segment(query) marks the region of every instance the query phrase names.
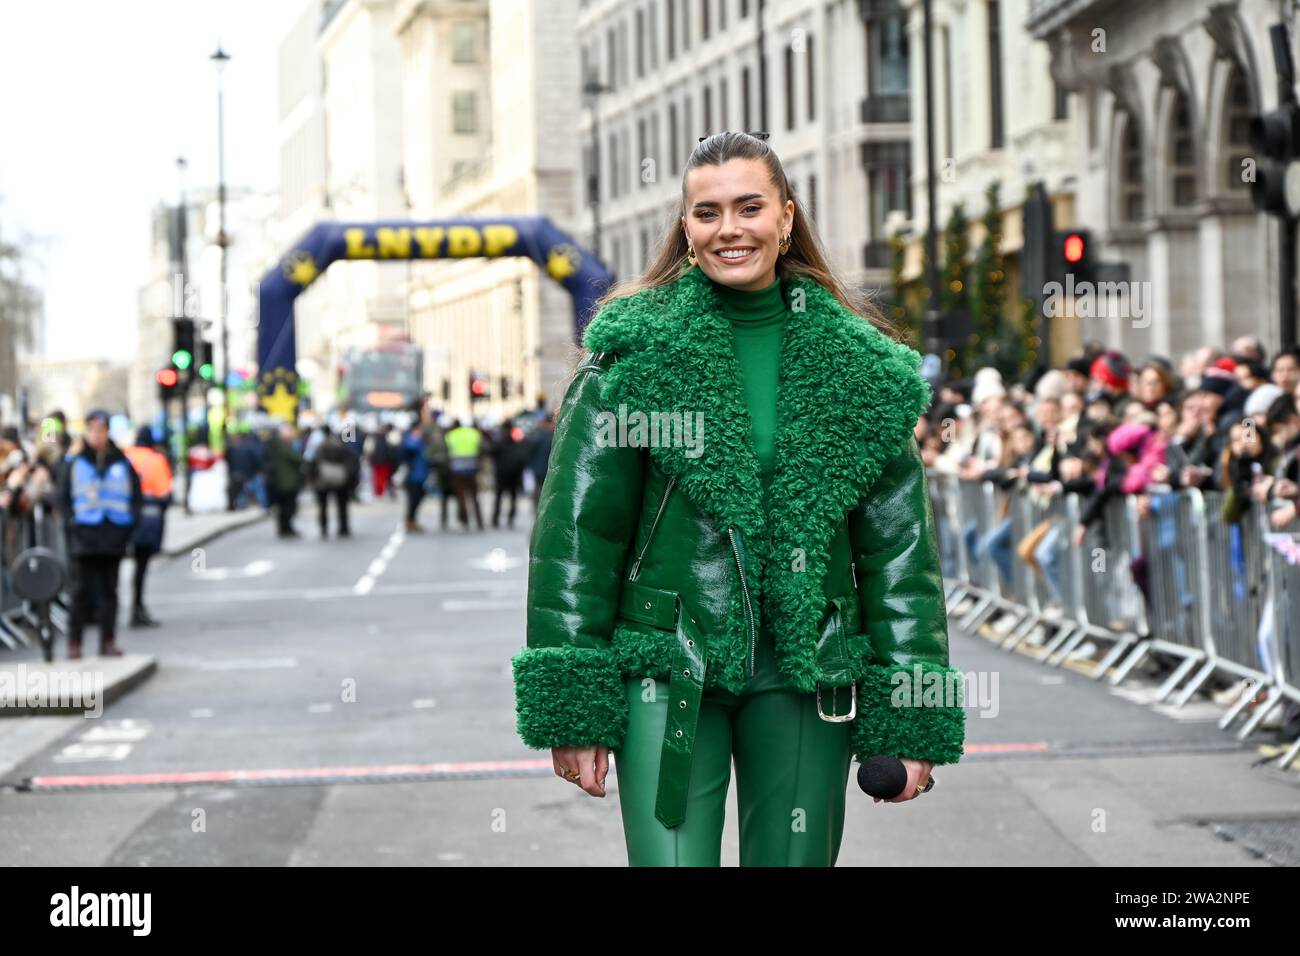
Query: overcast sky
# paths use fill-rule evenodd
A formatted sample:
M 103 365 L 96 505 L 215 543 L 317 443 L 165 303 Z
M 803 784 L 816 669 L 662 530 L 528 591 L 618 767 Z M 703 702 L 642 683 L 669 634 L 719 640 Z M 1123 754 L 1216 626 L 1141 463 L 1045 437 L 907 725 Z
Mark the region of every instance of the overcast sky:
M 226 176 L 228 186 L 276 187 L 276 51 L 280 37 L 302 7 L 300 0 L 64 0 L 56 3 L 28 0 L 0 0 L 0 234 L 9 242 L 24 238 L 40 263 L 46 299 L 48 357 L 129 359 L 135 351 L 138 288 L 147 276 L 150 210 L 157 200 L 175 201 L 178 184 L 175 160 L 181 154 L 188 160 L 187 183 L 192 186 L 215 185 L 217 173 L 216 78 L 209 56 L 220 41 L 232 58 L 226 68 Z

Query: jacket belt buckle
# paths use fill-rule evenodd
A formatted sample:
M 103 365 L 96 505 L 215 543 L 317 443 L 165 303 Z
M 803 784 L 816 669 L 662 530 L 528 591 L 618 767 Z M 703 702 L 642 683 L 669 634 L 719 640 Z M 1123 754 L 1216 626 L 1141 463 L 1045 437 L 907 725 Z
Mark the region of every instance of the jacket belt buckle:
M 837 710 L 837 695 L 838 687 L 832 687 L 832 714 L 828 715 L 823 711 L 821 701 L 821 687 L 819 682 L 816 686 L 816 701 L 818 717 L 827 722 L 846 722 L 854 719 L 856 715 L 856 680 L 850 684 L 852 695 L 850 712 L 846 715 L 837 715 L 833 712 Z

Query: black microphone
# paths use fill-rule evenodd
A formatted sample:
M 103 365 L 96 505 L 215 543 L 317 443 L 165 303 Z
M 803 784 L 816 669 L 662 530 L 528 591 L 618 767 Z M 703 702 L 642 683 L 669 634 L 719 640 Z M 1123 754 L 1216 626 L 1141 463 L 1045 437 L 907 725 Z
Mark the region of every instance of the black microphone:
M 891 756 L 878 755 L 861 762 L 858 773 L 858 782 L 861 789 L 870 796 L 884 800 L 890 800 L 900 795 L 907 785 L 907 771 L 900 759 Z M 930 786 L 935 782 L 931 775 Z

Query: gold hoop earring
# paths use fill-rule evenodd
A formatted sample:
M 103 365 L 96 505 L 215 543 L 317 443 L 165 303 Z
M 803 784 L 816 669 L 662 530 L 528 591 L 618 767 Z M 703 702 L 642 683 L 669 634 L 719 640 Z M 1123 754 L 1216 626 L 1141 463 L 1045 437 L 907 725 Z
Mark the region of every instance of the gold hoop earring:
M 686 257 L 686 260 L 690 266 L 697 266 L 697 258 L 694 250 L 692 246 L 688 246 L 688 253 Z
M 789 251 L 791 243 L 791 235 L 788 234 L 780 240 L 779 247 L 779 254 L 785 255 Z

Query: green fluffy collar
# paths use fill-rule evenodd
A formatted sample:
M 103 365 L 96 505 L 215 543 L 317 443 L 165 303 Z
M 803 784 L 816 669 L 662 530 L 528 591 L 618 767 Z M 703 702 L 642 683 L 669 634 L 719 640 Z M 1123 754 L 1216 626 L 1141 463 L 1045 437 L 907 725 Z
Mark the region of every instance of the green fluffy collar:
M 782 345 L 777 393 L 775 455 L 770 514 L 763 514 L 759 466 L 750 441 L 751 423 L 730 328 L 714 285 L 697 265 L 671 283 L 610 301 L 586 327 L 582 342 L 593 352 L 615 352 L 619 358 L 604 376 L 607 408 L 678 414 L 703 423 L 702 446 L 652 444 L 648 452 L 696 506 L 717 521 L 723 534 L 730 525 L 739 528 L 760 569 L 750 587 L 762 582 L 777 638 L 815 630 L 825 604 L 821 590 L 831 537 L 845 515 L 874 484 L 886 462 L 902 450 L 930 397 L 929 385 L 918 375 L 919 353 L 891 339 L 842 304 L 817 281 L 795 275 L 782 284 L 791 312 Z M 791 571 L 801 551 L 803 569 Z

